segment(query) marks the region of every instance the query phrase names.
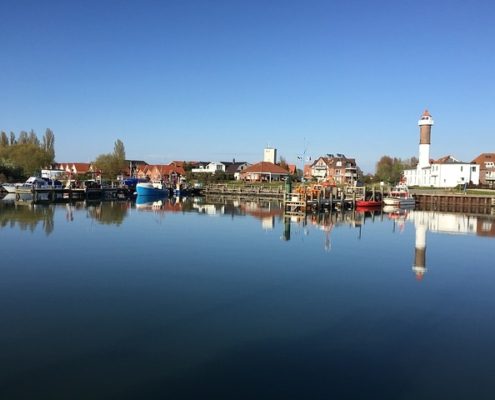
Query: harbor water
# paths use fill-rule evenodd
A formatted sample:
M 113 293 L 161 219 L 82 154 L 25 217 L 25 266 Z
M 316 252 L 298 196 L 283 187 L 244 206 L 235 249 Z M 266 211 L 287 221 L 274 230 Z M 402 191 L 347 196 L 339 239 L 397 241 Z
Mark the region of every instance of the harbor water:
M 495 295 L 495 220 L 493 216 L 416 210 L 330 213 L 300 217 L 284 217 L 281 203 L 262 200 L 217 199 L 168 199 L 137 203 L 127 201 L 40 205 L 0 199 L 0 344 L 0 399 L 385 399 L 492 399 L 495 392 Z

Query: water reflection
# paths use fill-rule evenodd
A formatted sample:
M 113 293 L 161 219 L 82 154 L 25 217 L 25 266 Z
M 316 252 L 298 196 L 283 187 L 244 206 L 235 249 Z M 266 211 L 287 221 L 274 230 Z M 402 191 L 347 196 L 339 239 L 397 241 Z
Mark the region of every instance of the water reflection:
M 393 232 L 402 233 L 408 224 L 414 226 L 416 239 L 413 269 L 420 280 L 426 271 L 426 240 L 427 232 L 446 234 L 464 234 L 488 237 L 495 237 L 495 217 L 490 215 L 474 215 L 434 211 L 426 211 L 385 207 L 383 210 L 366 210 L 311 214 L 304 216 L 285 216 L 282 201 L 262 199 L 244 199 L 220 196 L 191 198 L 141 199 L 134 203 L 127 201 L 100 202 L 82 202 L 62 204 L 37 205 L 26 202 L 15 201 L 15 196 L 6 196 L 0 203 L 0 228 L 10 227 L 33 231 L 40 225 L 48 236 L 55 228 L 54 218 L 56 209 L 64 209 L 65 221 L 71 223 L 84 216 L 104 225 L 122 225 L 133 209 L 139 212 L 151 212 L 160 214 L 171 213 L 196 213 L 208 216 L 251 217 L 260 221 L 260 229 L 266 231 L 280 230 L 280 238 L 285 241 L 290 241 L 295 232 L 308 236 L 312 230 L 322 233 L 323 249 L 328 252 L 332 250 L 331 235 L 335 228 L 345 226 L 356 229 L 355 239 L 362 239 L 366 233 L 365 223 L 392 221 Z
M 35 205 L 31 203 L 15 201 L 15 194 L 9 194 L 0 201 L 0 228 L 17 228 L 23 231 L 28 230 L 32 232 L 40 225 L 47 236 L 53 232 L 54 228 L 54 215 L 55 205 Z
M 427 238 L 427 233 L 450 235 L 473 235 L 487 237 L 495 237 L 495 217 L 486 215 L 475 215 L 451 213 L 446 212 L 406 209 L 385 209 L 389 219 L 394 220 L 394 229 L 397 223 L 399 227 L 399 232 L 403 232 L 407 223 L 413 224 L 415 231 L 415 248 L 412 269 L 417 279 L 422 280 L 427 270 L 426 258 Z

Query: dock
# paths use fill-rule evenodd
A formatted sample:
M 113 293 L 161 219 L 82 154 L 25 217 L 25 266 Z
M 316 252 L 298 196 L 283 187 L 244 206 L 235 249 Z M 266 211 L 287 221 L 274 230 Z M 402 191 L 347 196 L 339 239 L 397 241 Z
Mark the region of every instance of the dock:
M 203 188 L 202 193 L 204 195 L 229 195 L 243 197 L 243 198 L 250 197 L 260 197 L 276 199 L 282 199 L 285 193 L 283 185 L 274 186 L 266 185 L 268 186 L 258 185 L 240 185 L 218 184 L 209 184 Z
M 21 188 L 17 188 L 16 193 L 16 199 L 21 200 L 30 201 L 34 203 L 58 203 L 88 200 L 124 200 L 132 197 L 133 193 L 128 188 L 114 187 L 103 188 Z
M 351 210 L 356 208 L 356 201 L 365 198 L 366 187 L 353 187 L 351 186 L 342 188 L 314 185 L 309 187 L 300 187 L 295 191 L 288 192 L 284 193 L 284 206 L 285 214 L 289 216 L 295 215 L 299 216 L 304 215 L 309 212 L 320 212 L 336 210 Z
M 478 210 L 483 213 L 493 213 L 495 210 L 495 194 L 491 196 L 489 195 L 458 194 L 440 193 L 426 193 L 416 192 L 412 194 L 416 201 L 416 204 L 420 206 L 424 209 L 435 210 L 448 210 L 454 212 L 461 212 L 465 211 Z

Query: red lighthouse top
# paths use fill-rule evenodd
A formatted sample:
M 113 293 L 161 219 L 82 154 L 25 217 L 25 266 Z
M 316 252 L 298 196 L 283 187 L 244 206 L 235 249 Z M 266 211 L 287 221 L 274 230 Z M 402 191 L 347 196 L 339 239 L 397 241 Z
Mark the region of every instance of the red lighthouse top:
M 427 109 L 426 108 L 422 115 L 422 117 L 431 117 L 431 115 Z

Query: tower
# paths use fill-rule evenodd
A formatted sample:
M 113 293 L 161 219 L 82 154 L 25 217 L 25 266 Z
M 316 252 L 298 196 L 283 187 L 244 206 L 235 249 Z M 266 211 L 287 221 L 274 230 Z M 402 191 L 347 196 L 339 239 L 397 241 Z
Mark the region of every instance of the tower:
M 275 164 L 276 164 L 277 156 L 277 149 L 268 147 L 264 149 L 264 156 L 263 161 L 265 162 L 269 162 Z
M 419 162 L 418 167 L 419 169 L 429 167 L 430 163 L 430 155 L 431 133 L 431 128 L 434 123 L 433 119 L 428 110 L 425 110 L 418 122 L 418 126 L 420 127 L 420 133 L 419 156 Z

